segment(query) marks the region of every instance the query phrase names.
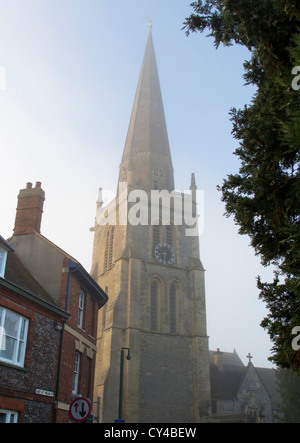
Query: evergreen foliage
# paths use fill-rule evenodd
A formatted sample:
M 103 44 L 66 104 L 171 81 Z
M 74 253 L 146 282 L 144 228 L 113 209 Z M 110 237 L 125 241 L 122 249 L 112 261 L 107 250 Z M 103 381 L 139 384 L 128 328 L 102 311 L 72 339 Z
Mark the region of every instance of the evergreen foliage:
M 230 174 L 219 188 L 226 206 L 226 216 L 233 216 L 241 234 L 248 234 L 256 254 L 260 256 L 263 265 L 274 265 L 276 269 L 273 283 L 265 283 L 258 278 L 260 297 L 266 304 L 270 312 L 262 322 L 262 326 L 267 329 L 273 343 L 271 360 L 281 367 L 294 369 L 296 373 L 300 373 L 300 351 L 292 350 L 291 343 L 293 337 L 291 332 L 294 326 L 300 326 L 300 145 L 300 90 L 296 79 L 292 72 L 293 68 L 300 65 L 300 0 L 200 0 L 191 4 L 194 11 L 185 21 L 184 26 L 186 33 L 209 30 L 208 36 L 213 37 L 216 47 L 222 44 L 229 46 L 235 43 L 242 45 L 249 49 L 251 56 L 250 60 L 244 63 L 246 84 L 255 84 L 257 88 L 250 104 L 239 110 L 234 108 L 230 110 L 230 117 L 233 124 L 232 134 L 239 142 L 239 146 L 235 153 L 240 159 L 239 174 Z
M 300 404 L 299 400 L 300 396 L 300 377 L 296 377 L 291 370 L 282 369 L 277 371 L 277 381 L 278 389 L 280 393 L 281 402 L 280 407 L 282 414 L 279 418 L 281 422 L 286 423 L 300 423 Z

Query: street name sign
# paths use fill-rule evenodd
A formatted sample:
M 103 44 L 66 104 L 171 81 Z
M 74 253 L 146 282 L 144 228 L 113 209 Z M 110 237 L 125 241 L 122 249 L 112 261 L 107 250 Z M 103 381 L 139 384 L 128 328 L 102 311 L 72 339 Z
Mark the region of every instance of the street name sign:
M 54 397 L 54 392 L 40 389 L 36 388 L 35 390 L 35 394 L 40 395 L 46 396 L 49 397 Z

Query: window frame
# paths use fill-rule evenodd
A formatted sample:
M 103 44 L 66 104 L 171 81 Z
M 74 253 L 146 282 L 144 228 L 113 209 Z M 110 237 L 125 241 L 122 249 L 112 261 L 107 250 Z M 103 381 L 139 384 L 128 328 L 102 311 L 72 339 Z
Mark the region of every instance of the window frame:
M 0 305 L 0 362 L 20 367 L 24 367 L 27 344 L 29 325 L 29 319 L 25 317 L 17 312 L 7 309 Z M 8 312 L 18 317 L 17 324 L 17 329 L 16 336 L 6 333 L 7 327 L 5 329 L 5 325 Z M 7 358 L 2 356 L 1 353 L 6 350 L 7 342 L 13 343 L 13 353 L 12 358 Z M 3 339 L 5 339 L 5 345 Z
M 79 382 L 80 372 L 81 358 L 81 354 L 78 350 L 77 352 L 76 350 L 75 355 L 74 363 L 73 378 L 72 393 L 74 394 L 78 394 Z
M 14 411 L 0 408 L 0 415 L 1 413 L 6 415 L 5 419 L 5 423 L 18 423 L 18 411 Z M 13 414 L 13 421 L 11 421 L 11 418 Z
M 84 317 L 85 299 L 85 293 L 81 288 L 80 290 L 78 304 L 78 311 L 77 326 L 82 329 L 83 329 L 84 323 Z
M 7 257 L 7 250 L 0 246 L 0 277 L 3 278 L 4 278 L 6 265 Z

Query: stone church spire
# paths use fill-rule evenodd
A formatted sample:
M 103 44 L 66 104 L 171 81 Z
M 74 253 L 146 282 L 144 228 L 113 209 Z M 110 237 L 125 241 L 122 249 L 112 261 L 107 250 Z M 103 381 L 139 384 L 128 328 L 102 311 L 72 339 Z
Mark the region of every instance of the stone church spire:
M 199 254 L 199 242 L 197 234 L 187 235 L 186 220 L 175 224 L 175 215 L 185 212 L 176 205 L 185 198 L 180 192 L 171 193 L 174 189 L 173 170 L 157 66 L 153 44 L 151 26 L 149 26 L 149 33 L 119 173 L 119 182 L 126 182 L 127 186 L 120 185 L 118 194 L 114 200 L 104 208 L 100 189 L 96 207 L 109 214 L 111 208 L 116 219 L 107 217 L 107 223 L 95 223 L 92 268 L 91 274 L 108 295 L 109 299 L 105 309 L 99 314 L 94 398 L 101 397 L 101 423 L 111 423 L 117 418 L 124 418 L 127 423 L 193 423 L 201 421 L 210 411 L 210 389 L 208 339 L 206 330 L 205 277 Z M 157 209 L 169 211 L 170 223 L 163 223 L 163 217 L 152 215 L 152 195 L 160 193 Z M 196 212 L 196 182 L 193 174 L 191 180 L 191 193 L 194 212 Z M 123 359 L 123 349 L 130 349 L 131 360 Z M 136 197 L 133 191 L 141 191 L 149 199 Z M 167 193 L 150 191 L 168 190 L 170 194 L 169 202 L 163 198 Z
M 155 189 L 166 189 L 171 192 L 174 188 L 173 169 L 161 91 L 152 36 L 151 26 L 149 26 L 149 33 L 144 57 L 136 93 L 120 168 L 119 181 L 127 181 L 129 187 L 148 190 Z

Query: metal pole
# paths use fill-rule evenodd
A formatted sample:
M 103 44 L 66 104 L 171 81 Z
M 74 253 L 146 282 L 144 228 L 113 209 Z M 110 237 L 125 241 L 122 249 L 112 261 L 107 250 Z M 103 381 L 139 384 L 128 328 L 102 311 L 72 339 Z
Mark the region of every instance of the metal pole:
M 100 422 L 100 397 L 98 397 L 97 400 L 97 424 L 101 423 Z
M 119 419 L 122 419 L 122 412 L 123 394 L 123 376 L 124 358 L 124 349 L 123 347 L 121 351 L 120 366 L 120 375 L 119 394 Z
M 56 388 L 55 403 L 55 407 L 53 417 L 53 423 L 56 423 L 57 419 L 57 417 L 59 398 L 60 387 L 61 377 L 62 357 L 63 351 L 64 336 L 65 326 L 65 321 L 62 325 L 62 328 L 60 338 L 60 344 L 58 362 L 57 373 Z

